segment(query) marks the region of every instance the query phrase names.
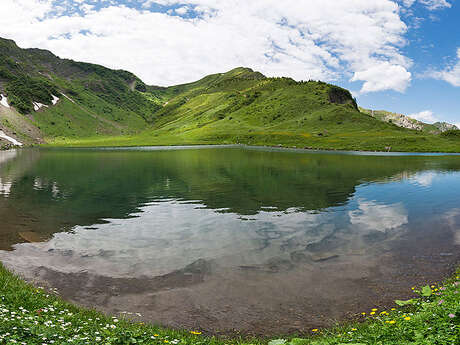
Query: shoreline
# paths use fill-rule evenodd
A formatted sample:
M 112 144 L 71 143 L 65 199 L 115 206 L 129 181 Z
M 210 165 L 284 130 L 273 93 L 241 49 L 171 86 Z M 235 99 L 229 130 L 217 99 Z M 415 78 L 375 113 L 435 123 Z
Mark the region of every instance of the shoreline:
M 285 345 L 314 344 L 318 345 L 347 344 L 375 344 L 380 338 L 382 345 L 411 344 L 419 338 L 418 334 L 425 333 L 425 344 L 440 344 L 439 340 L 434 340 L 434 336 L 444 337 L 448 332 L 449 341 L 441 344 L 456 344 L 460 337 L 460 305 L 459 301 L 460 277 L 460 269 L 442 282 L 420 287 L 412 287 L 412 294 L 417 294 L 421 297 L 399 302 L 402 306 L 385 310 L 377 307 L 363 313 L 350 320 L 346 320 L 335 326 L 322 329 L 311 329 L 308 335 L 280 335 L 281 339 L 268 341 L 274 337 L 256 337 L 237 334 L 233 336 L 216 336 L 204 334 L 200 329 L 180 330 L 157 326 L 133 320 L 129 317 L 105 315 L 93 309 L 89 309 L 64 301 L 52 290 L 48 291 L 40 287 L 36 287 L 9 271 L 0 262 L 0 316 L 4 321 L 0 326 L 0 339 L 9 340 L 8 336 L 14 336 L 19 341 L 33 341 L 26 344 L 38 344 L 45 340 L 61 339 L 61 344 L 87 344 L 87 340 L 94 338 L 92 343 L 104 341 L 109 344 L 135 344 L 142 340 L 146 344 L 201 344 L 224 345 L 230 341 L 234 344 L 275 344 Z M 29 329 L 26 319 L 36 326 L 34 332 L 24 332 Z M 124 313 L 128 316 L 136 317 L 135 313 Z M 431 343 L 426 339 L 433 339 Z
M 244 144 L 184 144 L 170 145 L 166 144 L 162 145 L 137 145 L 115 146 L 63 146 L 48 144 L 41 144 L 43 145 L 24 147 L 25 148 L 65 149 L 76 149 L 113 150 L 126 150 L 141 149 L 150 150 L 181 149 L 234 148 L 259 149 L 264 149 L 282 152 L 301 152 L 305 153 L 344 154 L 370 156 L 460 156 L 460 152 L 426 151 L 397 151 L 389 152 L 385 151 L 363 150 L 348 150 L 329 148 L 331 149 L 318 149 L 306 147 L 305 148 L 282 146 L 254 145 Z

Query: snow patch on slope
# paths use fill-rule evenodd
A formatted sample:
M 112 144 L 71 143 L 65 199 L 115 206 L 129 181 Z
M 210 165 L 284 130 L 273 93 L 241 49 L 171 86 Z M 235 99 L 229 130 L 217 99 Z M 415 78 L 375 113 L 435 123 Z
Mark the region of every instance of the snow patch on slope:
M 32 102 L 34 106 L 34 110 L 37 111 L 41 109 L 43 107 L 48 107 L 47 105 L 37 102 Z
M 64 94 L 62 94 L 62 95 L 73 103 L 75 103 L 75 101 L 66 95 Z
M 60 98 L 54 95 L 51 96 L 53 97 L 52 104 L 55 105 L 58 103 L 58 102 Z
M 8 108 L 10 108 L 10 105 L 8 103 L 7 97 L 2 94 L 0 94 L 0 104 Z
M 23 144 L 15 139 L 7 135 L 2 131 L 0 129 L 0 138 L 2 138 L 12 143 L 13 145 L 18 146 L 23 146 Z

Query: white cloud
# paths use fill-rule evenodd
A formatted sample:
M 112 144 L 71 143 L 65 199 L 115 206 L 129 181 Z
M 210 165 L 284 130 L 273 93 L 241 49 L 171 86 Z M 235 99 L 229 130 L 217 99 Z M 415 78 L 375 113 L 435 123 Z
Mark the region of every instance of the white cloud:
M 434 78 L 434 79 L 443 80 L 449 83 L 454 86 L 459 87 L 460 87 L 460 48 L 458 48 L 457 51 L 457 61 L 453 64 L 440 71 L 435 71 L 429 72 L 428 71 L 427 76 Z
M 195 80 L 207 74 L 225 71 L 238 66 L 250 67 L 270 76 L 288 76 L 298 79 L 320 79 L 331 81 L 343 78 L 363 82 L 362 93 L 386 90 L 404 91 L 411 82 L 411 62 L 399 49 L 404 46 L 407 27 L 400 17 L 400 8 L 394 0 L 324 0 L 320 2 L 312 0 L 299 1 L 295 0 L 255 0 L 251 1 L 235 0 L 168 0 L 146 1 L 141 11 L 111 2 L 113 4 L 98 10 L 84 2 L 80 4 L 67 1 L 64 5 L 80 6 L 80 13 L 57 12 L 52 0 L 4 0 L 2 4 L 4 10 L 0 14 L 0 36 L 15 39 L 23 47 L 39 47 L 51 50 L 60 56 L 130 70 L 151 84 L 167 85 Z M 173 13 L 155 13 L 147 10 L 153 4 L 182 6 Z M 199 16 L 192 19 L 182 17 L 186 9 Z
M 184 6 L 183 7 L 177 8 L 175 11 L 176 13 L 180 15 L 184 15 L 187 14 L 188 10 L 189 11 L 188 7 Z
M 446 8 L 450 8 L 452 5 L 446 0 L 402 0 L 402 4 L 407 7 L 411 7 L 417 2 L 421 4 L 426 7 L 430 11 L 443 9 Z
M 374 65 L 365 70 L 357 72 L 353 75 L 352 81 L 356 81 L 360 80 L 364 82 L 361 92 L 364 93 L 392 89 L 403 93 L 411 81 L 411 73 L 406 70 L 403 66 L 397 65 L 393 65 L 388 62 L 381 62 Z
M 451 5 L 448 1 L 444 0 L 419 0 L 419 2 L 426 6 L 429 10 L 436 10 L 445 8 L 449 8 L 452 6 Z
M 438 122 L 439 120 L 433 113 L 433 112 L 429 110 L 424 110 L 426 111 L 417 112 L 419 113 L 410 114 L 409 117 L 417 120 L 423 122 L 427 123 L 431 123 Z

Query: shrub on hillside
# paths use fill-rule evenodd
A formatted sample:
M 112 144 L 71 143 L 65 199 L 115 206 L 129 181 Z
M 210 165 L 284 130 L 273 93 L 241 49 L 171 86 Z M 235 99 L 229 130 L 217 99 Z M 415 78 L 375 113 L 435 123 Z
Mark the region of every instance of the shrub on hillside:
M 55 86 L 51 84 L 47 79 L 35 78 L 21 75 L 15 78 L 7 84 L 6 91 L 10 102 L 21 114 L 30 113 L 33 109 L 33 102 L 37 102 L 45 104 L 51 104 L 52 98 L 52 94 L 56 95 L 60 94 Z
M 458 139 L 460 139 L 460 130 L 449 130 L 442 133 L 441 132 L 441 136 L 449 138 Z

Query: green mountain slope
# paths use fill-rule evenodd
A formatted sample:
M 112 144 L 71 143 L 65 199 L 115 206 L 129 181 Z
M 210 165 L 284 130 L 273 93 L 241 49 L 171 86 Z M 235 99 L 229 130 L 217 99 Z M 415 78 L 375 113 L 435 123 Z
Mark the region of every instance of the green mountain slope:
M 11 128 L 18 138 L 28 143 L 37 141 L 36 137 L 30 136 L 27 130 L 23 131 L 20 124 L 29 123 L 39 130 L 42 138 L 48 139 L 61 136 L 66 137 L 82 137 L 101 134 L 112 135 L 135 132 L 144 129 L 152 114 L 158 109 L 157 105 L 147 100 L 138 92 L 132 90 L 144 84 L 137 77 L 127 71 L 115 71 L 96 65 L 61 59 L 47 51 L 36 49 L 21 49 L 13 41 L 0 39 L 0 93 L 6 96 L 9 106 L 9 122 L 14 121 L 18 126 L 12 126 L 7 122 L 5 106 L 0 114 L 0 125 L 7 131 Z M 60 100 L 53 106 L 53 100 Z M 37 106 L 41 107 L 36 112 Z
M 68 146 L 109 146 L 243 143 L 248 144 L 305 147 L 331 149 L 436 151 L 460 151 L 460 143 L 457 135 L 441 136 L 437 132 L 409 130 L 359 111 L 357 104 L 348 91 L 336 86 L 317 81 L 297 82 L 289 78 L 268 78 L 247 68 L 237 68 L 226 73 L 210 75 L 196 82 L 168 87 L 148 86 L 130 72 L 110 69 L 97 65 L 61 59 L 47 51 L 35 49 L 20 49 L 13 41 L 0 39 L 0 91 L 7 106 L 0 104 L 0 130 L 26 143 L 44 143 Z

